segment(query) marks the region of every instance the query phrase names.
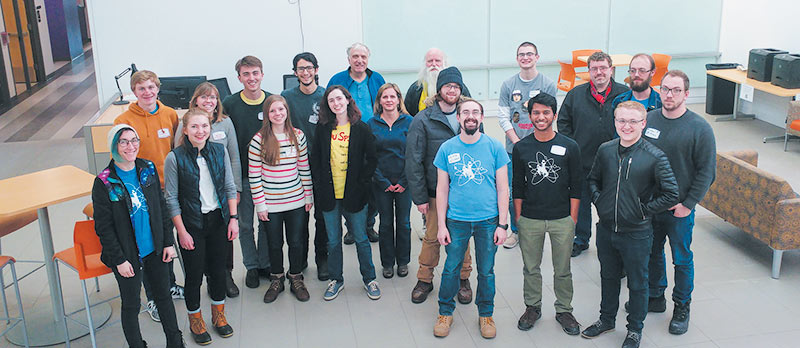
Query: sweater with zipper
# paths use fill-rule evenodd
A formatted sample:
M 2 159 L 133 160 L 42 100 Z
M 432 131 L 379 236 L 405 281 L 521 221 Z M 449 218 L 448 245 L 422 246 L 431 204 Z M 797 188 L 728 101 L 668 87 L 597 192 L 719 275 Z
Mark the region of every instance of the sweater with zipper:
M 133 127 L 140 138 L 140 143 L 138 157 L 144 159 L 152 161 L 154 163 L 159 175 L 160 181 L 160 187 L 164 188 L 164 161 L 167 155 L 172 149 L 174 145 L 173 141 L 173 137 L 179 122 L 176 111 L 170 107 L 163 104 L 157 100 L 157 110 L 152 114 L 144 110 L 136 103 L 131 103 L 128 110 L 118 116 L 114 121 L 114 125 L 121 124 L 127 124 Z
M 367 123 L 375 137 L 377 164 L 373 181 L 384 189 L 395 184 L 399 184 L 404 188 L 408 188 L 408 182 L 405 172 L 405 163 L 406 141 L 410 125 L 413 119 L 410 115 L 404 114 L 399 116 L 391 126 L 383 119 L 378 115 L 370 119 Z

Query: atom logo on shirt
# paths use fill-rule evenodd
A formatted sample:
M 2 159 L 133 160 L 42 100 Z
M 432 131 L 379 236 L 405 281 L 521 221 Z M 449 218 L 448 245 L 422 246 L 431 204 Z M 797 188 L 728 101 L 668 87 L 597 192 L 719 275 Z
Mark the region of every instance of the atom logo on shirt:
M 461 162 L 454 164 L 455 173 L 458 177 L 458 185 L 462 186 L 472 181 L 479 185 L 481 184 L 485 177 L 484 174 L 488 171 L 481 166 L 481 161 L 473 158 L 468 154 L 464 153 Z
M 531 179 L 531 184 L 536 185 L 545 179 L 549 180 L 551 183 L 555 183 L 559 176 L 558 172 L 561 168 L 557 165 L 554 164 L 554 160 L 546 156 L 541 152 L 537 152 L 536 157 L 536 161 L 531 161 L 527 163 L 533 176 Z

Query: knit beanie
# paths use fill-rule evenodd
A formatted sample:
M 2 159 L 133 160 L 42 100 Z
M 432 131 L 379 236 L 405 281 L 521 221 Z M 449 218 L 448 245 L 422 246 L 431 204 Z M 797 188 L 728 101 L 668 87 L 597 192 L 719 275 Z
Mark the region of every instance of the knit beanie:
M 437 94 L 443 86 L 449 83 L 457 83 L 460 87 L 463 92 L 464 86 L 461 72 L 455 66 L 451 66 L 439 72 L 437 80 L 437 84 L 436 88 Z
M 129 130 L 133 131 L 136 137 L 139 138 L 138 134 L 135 129 L 131 126 L 127 124 L 118 124 L 111 128 L 111 129 L 108 133 L 107 138 L 109 147 L 112 157 L 116 161 L 120 161 L 121 159 L 118 152 L 118 145 L 119 136 L 123 130 Z

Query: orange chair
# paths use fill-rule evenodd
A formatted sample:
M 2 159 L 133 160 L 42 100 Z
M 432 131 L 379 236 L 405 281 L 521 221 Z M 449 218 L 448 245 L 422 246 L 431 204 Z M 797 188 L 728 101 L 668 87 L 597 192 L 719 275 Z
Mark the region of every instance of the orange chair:
M 90 202 L 84 208 L 82 212 L 86 216 L 87 220 L 92 219 L 94 213 L 93 204 L 94 203 Z
M 572 50 L 572 62 L 573 68 L 578 68 L 587 67 L 589 63 L 578 60 L 578 57 L 583 56 L 589 56 L 595 52 L 602 51 L 597 49 L 584 49 L 580 50 Z M 576 72 L 576 76 L 580 79 L 589 81 L 589 72 L 587 71 L 585 72 Z
M 95 278 L 107 274 L 112 273 L 112 270 L 103 264 L 100 260 L 100 256 L 102 249 L 99 238 L 95 232 L 94 225 L 94 220 L 76 221 L 74 232 L 74 246 L 55 254 L 54 258 L 56 266 L 57 275 L 60 274 L 58 269 L 59 263 L 63 264 L 77 272 L 81 281 L 84 298 L 84 308 L 70 313 L 65 312 L 64 321 L 64 328 L 67 347 L 69 347 L 69 336 L 67 330 L 66 318 L 76 323 L 84 326 L 88 328 L 91 337 L 92 347 L 97 348 L 94 325 L 90 308 L 105 303 L 119 297 L 119 295 L 93 304 L 89 303 L 88 293 L 86 283 L 86 279 Z M 87 317 L 87 325 L 71 318 L 72 315 L 76 314 L 81 311 L 86 311 Z M 63 294 L 61 291 L 61 281 L 59 275 L 58 286 L 63 305 Z M 99 292 L 99 282 L 96 278 L 97 291 Z
M 13 257 L 7 256 L 0 256 L 0 273 L 5 266 L 10 266 L 11 273 L 14 284 L 15 293 L 19 310 L 19 317 L 11 317 L 8 310 L 7 299 L 5 293 L 5 284 L 1 275 L 0 278 L 0 293 L 2 293 L 3 306 L 5 317 L 1 318 L 0 319 L 1 320 L 7 321 L 7 326 L 0 334 L 0 335 L 4 335 L 18 324 L 22 323 L 22 328 L 25 347 L 30 347 L 26 324 L 23 309 L 15 266 L 16 261 Z M 14 323 L 10 324 L 13 319 Z
M 790 101 L 788 113 L 786 121 L 786 128 L 784 138 L 784 151 L 788 150 L 787 149 L 787 144 L 790 138 L 796 139 L 796 138 L 800 137 L 800 101 Z
M 557 88 L 563 91 L 567 92 L 576 86 L 587 82 L 589 81 L 584 80 L 576 80 L 576 74 L 572 64 L 566 63 L 559 60 L 559 63 L 561 67 L 557 82 Z
M 655 62 L 655 72 L 651 82 L 652 87 L 660 86 L 662 80 L 668 70 L 668 66 L 670 61 L 672 57 L 669 55 L 653 53 L 652 56 Z

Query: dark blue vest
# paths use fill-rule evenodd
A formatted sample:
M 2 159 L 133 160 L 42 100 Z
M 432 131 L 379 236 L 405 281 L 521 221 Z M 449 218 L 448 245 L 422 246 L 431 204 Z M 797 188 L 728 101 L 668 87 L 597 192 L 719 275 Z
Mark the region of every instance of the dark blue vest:
M 186 227 L 198 230 L 203 228 L 203 222 L 199 186 L 199 167 L 196 161 L 198 155 L 196 147 L 192 146 L 188 139 L 184 139 L 184 144 L 174 149 L 178 172 L 178 197 L 183 222 Z M 227 222 L 229 218 L 229 209 L 225 191 L 225 154 L 223 145 L 209 141 L 207 141 L 200 154 L 206 161 L 222 211 L 223 221 Z

